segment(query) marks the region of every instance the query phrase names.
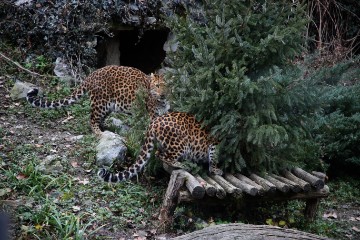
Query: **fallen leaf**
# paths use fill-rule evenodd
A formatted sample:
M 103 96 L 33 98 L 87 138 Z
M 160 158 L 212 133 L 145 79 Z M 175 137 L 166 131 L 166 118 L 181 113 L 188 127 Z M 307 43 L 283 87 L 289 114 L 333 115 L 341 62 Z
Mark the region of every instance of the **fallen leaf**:
M 61 123 L 63 124 L 67 122 L 72 119 L 74 119 L 74 117 L 72 116 L 67 117 L 65 120 L 64 119 Z
M 42 147 L 42 144 L 35 144 L 35 147 L 39 148 Z
M 80 209 L 80 206 L 72 206 L 73 211 L 76 212 L 80 211 L 81 207 Z
M 355 217 L 350 217 L 349 220 L 352 221 L 356 221 Z
M 354 218 L 358 221 L 360 221 L 360 217 L 358 217 Z
M 79 179 L 79 183 L 80 183 L 84 185 L 88 184 L 89 182 L 89 180 L 85 178 L 86 179 L 80 180 Z
M 281 227 L 285 226 L 286 225 L 286 221 L 282 220 L 281 221 L 280 220 L 278 225 Z
M 71 166 L 75 168 L 79 167 L 77 162 L 73 161 L 71 162 Z
M 337 219 L 337 215 L 336 212 L 327 212 L 329 213 L 324 213 L 323 218 L 328 218 Z
M 43 226 L 39 224 L 37 224 L 36 226 L 35 224 L 35 229 L 40 230 L 44 229 L 43 228 Z
M 271 219 L 266 219 L 266 223 L 269 225 L 273 225 L 273 220 Z
M 360 229 L 355 226 L 351 228 L 353 229 L 351 230 L 357 231 L 355 232 L 360 232 Z
M 91 169 L 87 169 L 89 170 L 83 170 L 87 173 L 89 173 L 93 170 Z
M 27 176 L 22 173 L 20 173 L 15 177 L 19 180 L 21 180 L 27 178 Z

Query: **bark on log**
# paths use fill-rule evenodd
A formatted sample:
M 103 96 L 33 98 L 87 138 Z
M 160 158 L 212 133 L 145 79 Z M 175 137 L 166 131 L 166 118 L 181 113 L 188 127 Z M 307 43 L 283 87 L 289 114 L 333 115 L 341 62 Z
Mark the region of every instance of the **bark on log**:
M 258 193 L 260 196 L 264 195 L 265 191 L 263 187 L 247 177 L 239 173 L 237 173 L 233 175 L 235 176 L 235 177 L 244 182 L 256 188 L 258 192 Z
M 205 190 L 195 177 L 186 171 L 182 169 L 179 169 L 175 171 L 180 171 L 180 172 L 185 178 L 185 184 L 188 189 L 192 195 L 194 199 L 199 199 L 203 198 L 205 194 Z M 175 169 L 167 164 L 163 163 L 163 168 L 170 174 L 171 174 L 176 170 Z
M 272 176 L 271 174 L 271 176 L 280 181 L 288 185 L 289 185 L 291 190 L 296 193 L 301 191 L 302 190 L 300 186 L 296 183 L 290 180 L 283 177 L 279 176 L 273 174 Z
M 311 185 L 307 182 L 297 177 L 290 172 L 291 171 L 284 170 L 283 173 L 284 176 L 288 179 L 292 181 L 297 183 L 303 190 L 303 191 L 307 192 L 311 190 Z
M 314 171 L 312 171 L 312 174 L 317 177 L 324 181 L 324 183 L 327 179 L 327 177 L 325 173 Z
M 185 184 L 187 188 L 191 194 L 195 199 L 199 199 L 203 198 L 205 194 L 205 190 L 202 186 L 197 180 L 194 176 L 189 173 L 185 171 L 184 171 L 181 173 L 185 176 L 186 182 L 185 180 Z
M 314 187 L 318 190 L 324 187 L 324 181 L 303 170 L 300 168 L 297 167 L 292 170 L 295 175 L 300 178 L 308 182 Z
M 272 193 L 276 191 L 276 186 L 267 180 L 255 174 L 252 174 L 248 177 L 250 177 L 250 179 L 254 181 L 258 184 L 263 187 L 266 192 L 268 192 Z
M 235 223 L 233 224 L 225 224 L 212 226 L 178 237 L 172 239 L 175 240 L 216 240 L 232 240 L 236 239 L 241 240 L 271 240 L 287 239 L 320 240 L 330 240 L 327 238 L 293 229 L 288 229 L 265 225 L 256 225 Z
M 196 178 L 199 182 L 205 189 L 205 191 L 207 195 L 212 197 L 215 196 L 215 195 L 217 191 L 215 187 L 209 183 L 204 180 L 201 176 L 198 175 L 194 177 L 196 177 Z
M 253 196 L 257 195 L 258 191 L 254 186 L 250 185 L 245 182 L 242 181 L 230 174 L 225 174 L 225 179 L 227 180 L 236 187 L 252 196 Z
M 273 184 L 275 185 L 278 190 L 285 193 L 289 191 L 290 189 L 290 187 L 286 184 L 268 175 L 265 178 Z
M 176 199 L 178 195 L 179 191 L 179 190 L 183 185 L 185 180 L 185 176 L 182 174 L 182 170 L 176 170 L 172 172 L 168 186 L 166 193 L 165 193 L 162 206 L 160 210 L 159 219 L 164 225 L 167 225 L 170 221 L 171 223 L 171 219 L 172 214 L 176 207 Z
M 178 201 L 177 201 L 178 203 L 185 202 L 192 202 L 196 201 L 191 195 L 191 193 L 187 190 L 180 190 L 179 193 L 178 197 Z
M 225 180 L 224 178 L 219 175 L 211 175 L 210 178 L 211 178 L 215 181 L 228 193 L 235 198 L 241 198 L 242 196 L 242 191 L 238 188 L 234 186 L 230 183 Z
M 211 184 L 212 185 L 216 188 L 216 194 L 215 194 L 217 198 L 222 199 L 224 199 L 226 196 L 226 191 L 215 181 L 209 177 L 207 176 L 203 176 L 204 180 Z
M 306 204 L 305 208 L 304 213 L 305 218 L 310 219 L 308 220 L 313 221 L 315 219 L 317 212 L 318 207 L 320 200 L 319 198 L 314 198 L 316 199 L 308 199 L 306 200 Z

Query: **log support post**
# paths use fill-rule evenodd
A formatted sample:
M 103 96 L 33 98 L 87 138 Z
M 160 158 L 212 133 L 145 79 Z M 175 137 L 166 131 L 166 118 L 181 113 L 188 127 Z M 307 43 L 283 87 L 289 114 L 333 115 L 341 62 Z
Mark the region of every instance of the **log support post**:
M 182 173 L 182 170 L 176 170 L 171 173 L 171 175 L 170 180 L 164 197 L 162 206 L 160 210 L 159 219 L 161 223 L 161 225 L 165 226 L 172 222 L 172 216 L 177 204 L 177 199 L 179 192 L 180 188 L 184 185 L 185 177 Z
M 310 221 L 313 221 L 315 218 L 317 213 L 319 202 L 320 204 L 320 200 L 319 198 L 316 198 L 312 199 L 308 199 L 306 200 L 306 204 L 304 212 L 304 217 Z

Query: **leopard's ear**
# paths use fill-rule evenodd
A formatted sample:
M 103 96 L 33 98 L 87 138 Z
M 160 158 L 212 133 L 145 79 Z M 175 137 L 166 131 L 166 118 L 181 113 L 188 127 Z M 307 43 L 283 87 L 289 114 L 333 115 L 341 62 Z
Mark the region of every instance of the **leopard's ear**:
M 155 77 L 153 73 L 150 74 L 150 75 L 152 79 Z

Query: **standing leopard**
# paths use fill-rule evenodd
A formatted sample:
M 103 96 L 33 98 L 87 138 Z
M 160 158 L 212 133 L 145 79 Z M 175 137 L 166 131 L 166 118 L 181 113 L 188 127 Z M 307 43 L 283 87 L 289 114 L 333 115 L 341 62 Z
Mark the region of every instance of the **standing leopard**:
M 146 107 L 151 118 L 156 117 L 160 108 L 164 106 L 164 101 L 161 100 L 162 96 L 162 87 L 164 84 L 163 80 L 160 76 L 152 74 L 149 76 L 137 69 L 132 67 L 118 66 L 110 65 L 112 66 L 106 66 L 97 70 L 92 73 L 74 90 L 70 96 L 60 100 L 49 101 L 38 97 L 38 89 L 34 88 L 27 93 L 27 100 L 32 106 L 42 108 L 50 108 L 54 109 L 68 106 L 74 103 L 87 92 L 90 98 L 91 104 L 90 122 L 92 131 L 99 136 L 104 129 L 104 121 L 107 115 L 113 112 L 119 112 L 131 114 L 131 108 L 136 98 L 136 92 L 140 89 L 146 90 Z
M 200 123 L 196 121 L 195 117 L 187 113 L 175 112 L 165 114 L 154 119 L 149 126 L 146 134 L 145 141 L 135 163 L 126 170 L 116 173 L 116 174 L 104 169 L 99 170 L 98 176 L 107 182 L 117 182 L 129 180 L 143 170 L 150 157 L 156 142 L 158 146 L 156 157 L 165 163 L 172 167 L 179 168 L 184 168 L 183 160 L 188 161 L 201 162 L 205 162 L 209 164 L 209 172 L 212 174 L 222 175 L 222 170 L 218 169 L 216 165 L 218 156 L 217 149 L 217 143 L 202 127 Z

